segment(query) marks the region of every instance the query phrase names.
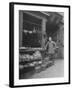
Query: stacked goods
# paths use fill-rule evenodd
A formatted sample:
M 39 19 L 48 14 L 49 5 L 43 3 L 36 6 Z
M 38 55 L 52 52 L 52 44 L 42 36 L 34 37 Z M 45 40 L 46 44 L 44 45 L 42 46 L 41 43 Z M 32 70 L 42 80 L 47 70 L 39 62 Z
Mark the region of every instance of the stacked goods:
M 42 59 L 41 53 L 38 51 L 37 50 L 34 54 L 34 57 L 38 59 L 41 59 L 41 61 L 38 61 L 36 65 L 35 70 L 37 73 L 40 72 L 41 69 Z
M 42 58 L 41 53 L 39 51 L 35 51 L 33 54 L 33 55 L 26 54 L 20 55 L 19 56 L 20 60 L 19 58 L 20 68 L 20 69 L 28 67 L 32 67 L 37 66 L 42 64 L 42 60 L 41 62 Z
M 50 60 L 49 56 L 45 58 L 41 66 L 42 68 L 42 70 L 44 70 L 48 67 L 52 65 L 53 61 Z
M 41 68 L 42 60 L 42 57 L 40 52 L 38 51 L 37 51 L 33 54 L 35 58 L 39 60 L 40 58 L 41 60 L 39 61 L 37 61 L 35 69 L 36 72 L 40 72 Z
M 35 60 L 36 59 L 37 60 L 42 58 L 41 53 L 38 51 L 37 51 L 32 55 L 27 54 L 21 55 L 19 55 L 20 61 L 21 62 L 22 61 L 26 61 Z
M 41 59 L 42 57 L 40 52 L 38 51 L 36 51 L 33 55 L 34 59 Z
M 47 58 L 44 58 L 42 66 L 45 67 L 47 64 L 48 66 L 49 58 L 50 57 L 45 57 Z
M 21 54 L 23 55 L 20 54 L 19 56 L 20 60 L 19 58 L 19 63 L 20 65 L 19 66 L 20 70 L 24 70 L 22 69 L 27 70 L 27 68 L 34 68 L 34 71 L 37 72 L 41 72 L 41 71 L 46 69 L 48 67 L 52 65 L 53 61 L 49 59 L 51 58 L 48 56 L 48 55 L 43 58 L 40 52 L 40 51 L 37 50 L 32 54 L 31 55 L 27 53 L 28 54 Z
M 37 73 L 41 72 L 41 66 L 40 65 L 35 67 L 35 72 Z
M 23 65 L 19 65 L 19 68 L 22 69 L 25 67 Z
M 20 57 L 20 62 L 23 61 L 29 61 L 34 59 L 33 56 L 32 56 L 28 54 L 23 54 L 25 55 L 20 55 L 19 59 Z

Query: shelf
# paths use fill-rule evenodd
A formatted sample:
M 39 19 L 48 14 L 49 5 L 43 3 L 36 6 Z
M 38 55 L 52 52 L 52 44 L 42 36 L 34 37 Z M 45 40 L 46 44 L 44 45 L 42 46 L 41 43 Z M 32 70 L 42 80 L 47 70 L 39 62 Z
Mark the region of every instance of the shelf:
M 41 59 L 40 61 L 36 61 L 24 63 L 24 62 L 19 63 L 20 69 L 26 68 L 29 67 L 34 67 L 42 64 L 42 63 Z
M 41 59 L 36 59 L 32 60 L 28 60 L 30 61 L 25 60 L 21 62 L 18 63 L 29 63 L 37 61 L 37 62 L 43 60 Z

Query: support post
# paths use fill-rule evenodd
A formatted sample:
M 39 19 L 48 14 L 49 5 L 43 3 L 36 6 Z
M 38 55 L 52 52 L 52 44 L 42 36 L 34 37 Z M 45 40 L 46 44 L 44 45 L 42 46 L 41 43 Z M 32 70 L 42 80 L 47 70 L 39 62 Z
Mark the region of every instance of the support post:
M 42 22 L 42 49 L 45 45 L 45 40 L 44 36 L 46 33 L 46 19 L 43 19 Z
M 23 12 L 21 11 L 19 11 L 19 47 L 22 47 L 22 38 L 23 26 Z

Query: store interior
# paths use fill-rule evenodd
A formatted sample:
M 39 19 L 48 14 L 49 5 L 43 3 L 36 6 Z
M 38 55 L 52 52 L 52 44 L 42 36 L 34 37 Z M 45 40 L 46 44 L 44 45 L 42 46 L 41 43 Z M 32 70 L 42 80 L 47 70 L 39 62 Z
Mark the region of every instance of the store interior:
M 40 43 L 39 42 L 40 37 L 41 25 L 41 20 L 29 15 L 24 13 L 23 18 L 23 36 L 22 39 L 23 37 L 22 41 L 23 39 L 22 44 L 24 47 L 41 47 Z

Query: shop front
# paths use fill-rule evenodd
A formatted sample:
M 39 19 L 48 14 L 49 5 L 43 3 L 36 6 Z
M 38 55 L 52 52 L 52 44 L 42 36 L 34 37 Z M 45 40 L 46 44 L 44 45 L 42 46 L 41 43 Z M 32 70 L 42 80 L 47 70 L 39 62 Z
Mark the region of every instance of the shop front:
M 58 26 L 59 22 L 56 22 L 60 19 L 55 19 L 55 16 L 54 15 L 47 12 L 46 14 L 46 12 L 34 11 L 21 11 L 23 10 L 19 11 L 19 74 L 20 72 L 19 77 L 20 79 L 25 78 L 27 78 L 23 76 L 27 76 L 29 74 L 30 76 L 30 73 L 34 73 L 39 72 L 43 70 L 49 66 L 53 65 L 54 63 L 51 59 L 50 61 L 50 56 L 49 58 L 48 53 L 46 56 L 46 50 L 44 49 L 45 45 L 48 40 L 49 35 L 50 36 L 54 39 L 53 40 L 57 41 L 57 37 L 59 28 Z M 51 16 L 52 15 L 54 16 Z

